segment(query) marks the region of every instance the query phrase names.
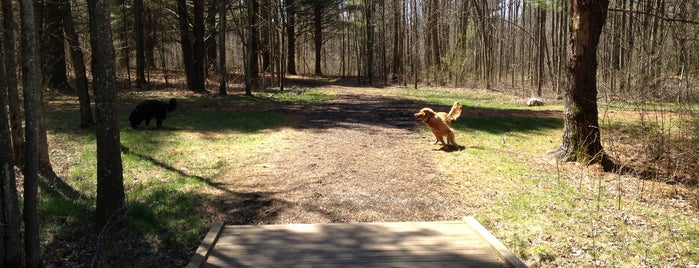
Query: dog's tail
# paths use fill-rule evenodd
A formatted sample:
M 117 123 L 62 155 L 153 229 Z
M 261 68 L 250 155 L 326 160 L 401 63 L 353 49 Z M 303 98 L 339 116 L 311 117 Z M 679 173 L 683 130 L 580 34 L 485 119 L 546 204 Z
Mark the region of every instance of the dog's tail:
M 173 99 L 170 99 L 167 105 L 168 112 L 170 112 L 174 111 L 177 107 L 177 102 L 175 98 L 171 98 Z
M 455 120 L 459 118 L 461 114 L 462 110 L 462 105 L 458 101 L 454 103 L 448 115 L 452 120 Z

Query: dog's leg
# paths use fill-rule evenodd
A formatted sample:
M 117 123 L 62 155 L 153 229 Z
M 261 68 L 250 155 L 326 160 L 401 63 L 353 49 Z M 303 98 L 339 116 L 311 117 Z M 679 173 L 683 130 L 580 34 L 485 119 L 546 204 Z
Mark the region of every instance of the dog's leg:
M 157 129 L 160 129 L 162 126 L 163 117 L 157 116 L 156 117 Z
M 454 130 L 450 131 L 449 130 L 448 137 L 447 137 L 449 144 L 447 145 L 451 146 L 456 147 L 460 146 L 455 142 L 455 135 L 453 131 Z

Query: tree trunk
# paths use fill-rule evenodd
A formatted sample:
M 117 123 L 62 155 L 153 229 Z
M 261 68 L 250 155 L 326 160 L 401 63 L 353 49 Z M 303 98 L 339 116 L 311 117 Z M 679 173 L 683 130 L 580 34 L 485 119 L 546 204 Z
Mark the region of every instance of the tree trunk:
M 405 36 L 403 29 L 404 21 L 402 14 L 402 1 L 393 0 L 394 16 L 393 33 L 394 31 L 393 38 L 392 65 L 393 69 L 392 80 L 393 83 L 401 83 L 401 84 L 405 82 L 405 78 L 403 62 L 404 46 L 403 40 Z
M 96 223 L 97 232 L 102 233 L 117 230 L 125 223 L 126 209 L 123 179 L 123 172 L 120 148 L 120 140 L 117 114 L 115 77 L 115 58 L 110 20 L 110 0 L 90 0 L 88 4 L 90 19 L 90 42 L 92 49 L 92 56 L 93 84 L 95 95 L 96 108 L 97 172 Z
M 22 29 L 21 36 L 22 60 L 22 80 L 24 96 L 25 118 L 25 156 L 26 154 L 24 169 L 24 194 L 23 215 L 25 226 L 24 244 L 26 257 L 25 262 L 26 267 L 38 267 L 42 266 L 40 246 L 38 204 L 39 159 L 38 158 L 38 141 L 39 129 L 37 108 L 39 105 L 37 94 L 38 88 L 36 84 L 38 76 L 36 71 L 34 21 L 34 17 L 33 4 L 31 0 L 20 0 L 21 27 Z
M 203 57 L 204 53 L 198 53 L 192 43 L 192 38 L 190 38 L 189 24 L 189 20 L 186 0 L 177 0 L 177 9 L 180 32 L 181 42 L 185 72 L 189 90 L 196 92 L 204 92 L 203 64 L 200 72 L 196 69 L 203 63 Z M 197 57 L 201 57 L 200 60 L 196 60 Z M 195 40 L 200 36 L 195 36 Z M 203 77 L 199 77 L 200 74 Z
M 218 60 L 219 68 L 219 95 L 227 95 L 227 78 L 226 55 L 226 42 L 225 44 L 227 27 L 226 24 L 226 6 L 227 0 L 219 0 L 219 28 L 220 26 L 218 39 L 219 43 L 219 56 L 219 62 Z
M 553 153 L 556 157 L 565 161 L 574 161 L 586 164 L 601 163 L 605 169 L 613 169 L 613 163 L 603 150 L 598 119 L 597 94 L 597 49 L 600 35 L 606 19 L 608 4 L 608 0 L 596 0 L 590 1 L 572 0 L 570 19 L 570 48 L 567 67 L 567 84 L 564 90 L 564 133 L 561 147 Z
M 64 92 L 71 92 L 72 90 L 68 82 L 67 75 L 64 35 L 62 17 L 60 11 L 61 4 L 57 1 L 44 1 L 43 11 L 45 12 L 40 20 L 44 22 L 44 31 L 39 38 L 41 41 L 40 61 L 42 65 L 44 81 L 49 88 L 60 90 Z
M 285 2 L 287 13 L 287 61 L 287 73 L 294 75 L 297 75 L 295 58 L 296 42 L 295 22 L 296 18 L 296 5 L 295 0 L 287 0 Z
M 24 140 L 23 121 L 21 109 L 21 101 L 19 97 L 17 70 L 15 39 L 15 33 L 17 26 L 13 17 L 14 11 L 11 0 L 2 0 L 3 34 L 2 42 L 3 48 L 5 68 L 4 76 L 5 82 L 5 87 L 7 90 L 8 103 L 13 152 L 13 158 L 16 166 L 22 167 L 24 162 Z
M 206 53 L 205 72 L 205 78 L 210 77 L 212 71 L 216 70 L 214 69 L 221 66 L 217 64 L 217 52 L 221 50 L 217 50 L 217 39 L 220 38 L 220 31 L 223 31 L 223 29 L 219 22 L 219 28 L 216 27 L 217 19 L 217 14 L 225 16 L 225 11 L 221 13 L 218 9 L 220 8 L 220 1 L 216 0 L 209 0 L 208 3 L 207 16 L 205 21 L 208 32 L 208 38 L 205 38 L 205 49 Z M 218 43 L 220 45 L 220 39 Z
M 322 23 L 323 6 L 322 2 L 315 2 L 313 5 L 314 39 L 315 49 L 315 75 L 322 75 L 321 66 L 322 40 L 323 42 Z
M 146 85 L 145 68 L 145 46 L 144 11 L 144 5 L 143 0 L 134 0 L 135 35 L 136 49 L 136 89 L 142 89 Z
M 90 127 L 94 124 L 88 87 L 88 81 L 86 73 L 86 68 L 84 60 L 84 56 L 79 42 L 79 38 L 74 26 L 72 15 L 71 5 L 69 0 L 61 0 L 61 10 L 63 21 L 64 31 L 70 47 L 71 58 L 75 74 L 75 83 L 79 101 L 80 111 L 80 128 L 86 128 Z
M 5 267 L 18 267 L 22 265 L 21 244 L 21 226 L 18 197 L 17 192 L 17 185 L 14 170 L 13 152 L 11 151 L 12 142 L 10 138 L 9 112 L 7 108 L 7 96 L 6 92 L 4 60 L 3 53 L 0 53 L 0 147 L 5 148 L 9 148 L 0 152 L 0 254 L 0 266 Z
M 257 56 L 258 47 L 257 38 L 257 21 L 258 5 L 257 0 L 247 0 L 248 24 L 248 48 L 246 58 L 246 70 L 245 75 L 246 89 L 245 87 L 246 95 L 251 96 L 253 90 L 256 90 L 259 84 L 259 72 Z
M 366 72 L 368 80 L 369 85 L 373 87 L 374 65 L 374 38 L 375 40 L 374 31 L 373 11 L 374 7 L 372 0 L 367 0 L 365 1 L 366 37 L 366 45 L 367 49 L 366 56 L 367 63 L 366 68 Z
M 193 26 L 193 55 L 193 63 L 194 79 L 193 84 L 194 86 L 193 91 L 201 93 L 206 92 L 205 81 L 206 83 L 205 70 L 205 63 L 206 51 L 204 34 L 205 36 L 204 5 L 204 0 L 194 0 L 193 11 L 194 15 Z

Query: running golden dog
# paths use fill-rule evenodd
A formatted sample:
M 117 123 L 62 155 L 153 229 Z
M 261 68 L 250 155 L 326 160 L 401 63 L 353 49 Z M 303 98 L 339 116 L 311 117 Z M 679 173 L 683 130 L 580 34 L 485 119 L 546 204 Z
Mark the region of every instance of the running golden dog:
M 462 107 L 459 102 L 455 102 L 452 107 L 449 113 L 441 112 L 436 112 L 429 108 L 423 108 L 413 116 L 424 123 L 429 127 L 436 138 L 435 144 L 439 143 L 443 146 L 455 148 L 459 146 L 455 141 L 455 136 L 454 131 L 451 126 L 452 126 L 451 121 L 458 119 L 461 114 Z M 443 137 L 447 136 L 447 143 L 445 143 Z

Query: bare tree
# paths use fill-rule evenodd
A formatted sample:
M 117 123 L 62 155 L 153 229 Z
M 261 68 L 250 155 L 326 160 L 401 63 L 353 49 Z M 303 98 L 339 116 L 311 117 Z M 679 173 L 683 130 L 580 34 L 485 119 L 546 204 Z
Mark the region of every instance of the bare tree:
M 145 75 L 145 66 L 146 62 L 145 53 L 145 45 L 144 4 L 143 0 L 134 0 L 134 12 L 135 26 L 136 58 L 136 89 L 142 89 L 145 85 L 147 83 Z
M 564 131 L 562 145 L 554 152 L 555 156 L 565 161 L 574 161 L 584 163 L 601 163 L 605 169 L 613 169 L 613 163 L 603 150 L 598 119 L 597 92 L 597 49 L 604 24 L 605 24 L 609 0 L 572 0 L 570 18 L 571 22 L 569 43 L 570 47 L 567 66 L 567 85 L 564 91 Z
M 80 111 L 80 128 L 86 128 L 91 127 L 94 123 L 91 106 L 85 62 L 84 61 L 84 56 L 80 45 L 79 38 L 74 25 L 71 5 L 69 0 L 61 0 L 61 11 L 64 29 L 70 48 L 71 59 L 75 75 L 75 83 L 79 101 Z
M 226 53 L 226 32 L 227 28 L 226 23 L 226 0 L 219 0 L 219 34 L 218 38 L 219 42 L 219 95 L 227 95 L 227 80 Z
M 117 108 L 116 104 L 115 71 L 115 55 L 112 36 L 110 16 L 111 0 L 90 0 L 88 5 L 90 20 L 90 42 L 92 49 L 92 68 L 96 107 L 97 173 L 96 222 L 96 227 L 98 232 L 117 229 L 125 222 L 126 207 L 123 180 L 123 171 L 120 147 L 120 140 L 118 122 L 116 114 Z
M 248 27 L 247 46 L 245 78 L 246 88 L 245 86 L 246 95 L 252 95 L 252 91 L 257 89 L 259 85 L 259 70 L 257 56 L 258 51 L 257 32 L 257 18 L 259 6 L 257 0 L 247 0 Z
M 21 107 L 21 101 L 19 97 L 17 70 L 17 63 L 15 57 L 18 54 L 15 46 L 15 32 L 17 28 L 14 16 L 13 1 L 9 0 L 2 0 L 3 26 L 2 50 L 5 55 L 4 59 L 5 67 L 4 77 L 5 83 L 5 88 L 7 92 L 12 143 L 15 165 L 21 167 L 24 162 L 24 136 Z
M 7 108 L 7 98 L 4 74 L 4 57 L 2 52 L 0 52 L 0 147 L 5 148 L 9 148 L 0 152 L 0 266 L 7 267 L 17 267 L 21 265 L 21 234 L 20 228 L 21 224 L 14 166 L 12 147 L 12 142 L 10 136 L 9 112 Z
M 20 0 L 21 33 L 22 63 L 22 79 L 25 113 L 25 144 L 24 185 L 24 193 L 23 216 L 25 225 L 24 244 L 26 257 L 25 262 L 26 267 L 41 267 L 42 263 L 40 246 L 38 204 L 39 160 L 39 143 L 38 139 L 39 133 L 39 122 L 38 110 L 39 102 L 37 82 L 35 38 L 34 13 L 32 0 Z

